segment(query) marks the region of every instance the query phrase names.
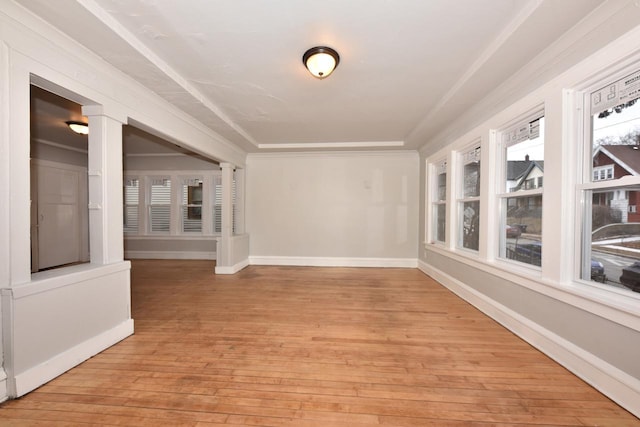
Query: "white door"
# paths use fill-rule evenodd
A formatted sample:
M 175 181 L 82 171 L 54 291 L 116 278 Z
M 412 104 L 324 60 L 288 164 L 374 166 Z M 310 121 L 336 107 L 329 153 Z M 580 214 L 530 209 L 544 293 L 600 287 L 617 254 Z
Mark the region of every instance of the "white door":
M 38 270 L 81 261 L 81 237 L 80 198 L 80 173 L 76 171 L 40 165 L 37 168 L 37 198 L 38 258 Z

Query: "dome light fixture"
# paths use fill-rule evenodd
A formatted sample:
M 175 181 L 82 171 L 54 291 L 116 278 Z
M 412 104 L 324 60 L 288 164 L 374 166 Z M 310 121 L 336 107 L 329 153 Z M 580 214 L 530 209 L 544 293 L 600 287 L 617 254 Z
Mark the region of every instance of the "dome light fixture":
M 65 123 L 68 125 L 71 130 L 79 134 L 86 135 L 89 133 L 88 123 L 77 121 L 66 121 Z
M 317 46 L 310 49 L 305 52 L 302 59 L 305 66 L 313 76 L 319 79 L 323 79 L 329 76 L 339 64 L 340 60 L 339 54 L 332 48 L 324 46 Z

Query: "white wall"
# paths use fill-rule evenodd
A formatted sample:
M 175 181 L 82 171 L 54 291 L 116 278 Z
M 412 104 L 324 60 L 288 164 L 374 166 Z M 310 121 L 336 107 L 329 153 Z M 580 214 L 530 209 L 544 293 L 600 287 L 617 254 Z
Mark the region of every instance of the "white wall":
M 247 231 L 251 235 L 250 262 L 254 264 L 415 266 L 418 240 L 418 154 L 409 152 L 378 152 L 374 153 L 328 153 L 249 155 L 247 159 L 247 180 L 246 217 Z

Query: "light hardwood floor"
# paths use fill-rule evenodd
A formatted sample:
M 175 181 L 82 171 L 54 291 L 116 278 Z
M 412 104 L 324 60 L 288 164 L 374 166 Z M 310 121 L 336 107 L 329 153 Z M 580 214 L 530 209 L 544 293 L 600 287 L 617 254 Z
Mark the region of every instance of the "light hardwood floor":
M 136 334 L 112 347 L 24 397 L 0 405 L 0 425 L 93 425 L 176 426 L 253 425 L 276 426 L 355 426 L 388 425 L 404 426 L 489 425 L 562 425 L 639 426 L 640 421 L 576 377 L 416 269 L 249 267 L 234 276 L 214 276 L 211 261 L 133 261 L 132 297 Z

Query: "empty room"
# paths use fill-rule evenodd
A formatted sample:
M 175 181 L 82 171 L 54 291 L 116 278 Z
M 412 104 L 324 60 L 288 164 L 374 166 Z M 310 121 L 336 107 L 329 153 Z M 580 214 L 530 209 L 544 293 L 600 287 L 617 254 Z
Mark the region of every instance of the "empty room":
M 368 0 L 312 2 L 307 0 L 131 0 L 2 0 L 0 10 L 0 425 L 262 425 L 267 426 L 640 425 L 640 46 L 640 4 L 634 0 Z

